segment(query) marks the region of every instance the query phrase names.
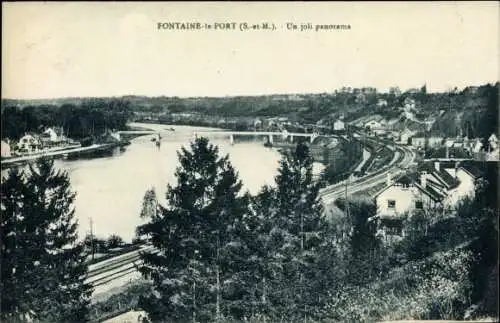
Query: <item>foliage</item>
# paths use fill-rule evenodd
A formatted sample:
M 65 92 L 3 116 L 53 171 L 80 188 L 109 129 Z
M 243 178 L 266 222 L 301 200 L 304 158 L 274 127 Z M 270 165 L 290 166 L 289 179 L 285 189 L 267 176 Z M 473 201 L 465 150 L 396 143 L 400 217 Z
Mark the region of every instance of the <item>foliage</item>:
M 470 262 L 471 254 L 463 250 L 456 250 L 417 262 L 411 262 L 402 267 L 397 267 L 390 271 L 386 280 L 376 279 L 367 285 L 346 285 L 332 293 L 330 300 L 325 308 L 328 318 L 335 321 L 359 322 L 370 321 L 421 319 L 453 319 L 462 318 L 462 312 L 457 311 L 457 307 L 463 309 L 468 305 L 467 297 L 470 286 L 467 275 Z
M 2 247 L 1 252 L 1 291 L 2 321 L 23 321 L 29 319 L 52 322 L 82 321 L 86 319 L 91 287 L 83 282 L 87 274 L 86 255 L 83 251 L 83 245 L 77 242 L 77 224 L 74 218 L 73 202 L 75 195 L 70 189 L 70 183 L 66 173 L 54 170 L 52 161 L 40 160 L 34 165 L 30 165 L 29 170 L 25 172 L 16 168 L 11 169 L 7 179 L 2 183 L 1 204 L 2 211 L 1 234 Z
M 102 322 L 102 320 L 117 313 L 121 314 L 124 310 L 137 308 L 140 297 L 149 293 L 150 289 L 149 283 L 140 281 L 142 282 L 135 283 L 129 286 L 122 292 L 118 294 L 115 294 L 104 300 L 91 305 L 88 311 L 91 313 L 90 318 L 94 321 Z
M 139 228 L 137 233 L 148 235 L 153 245 L 160 250 L 160 254 L 145 253 L 143 257 L 145 264 L 141 271 L 145 277 L 153 279 L 155 292 L 141 300 L 141 305 L 148 313 L 150 320 L 155 321 L 167 318 L 171 321 L 183 320 L 187 317 L 191 317 L 195 320 L 205 321 L 212 317 L 219 318 L 224 315 L 239 315 L 232 310 L 234 294 L 242 291 L 229 288 L 234 280 L 238 279 L 240 264 L 227 259 L 231 254 L 231 249 L 239 242 L 232 240 L 239 236 L 237 232 L 246 230 L 241 225 L 244 216 L 247 212 L 248 196 L 238 196 L 242 185 L 227 156 L 219 157 L 217 148 L 210 144 L 206 138 L 198 138 L 191 144 L 190 151 L 183 147 L 178 154 L 181 166 L 176 170 L 177 186 L 167 186 L 167 207 L 158 206 L 159 210 L 151 214 L 149 222 Z
M 307 145 L 301 142 L 291 154 L 285 154 L 280 163 L 279 173 L 276 178 L 276 188 L 274 192 L 262 192 L 268 196 L 260 206 L 260 211 L 269 214 L 268 218 L 270 231 L 266 249 L 270 253 L 267 257 L 267 274 L 266 283 L 268 288 L 266 310 L 265 314 L 272 318 L 290 321 L 298 319 L 319 319 L 319 314 L 315 309 L 325 301 L 322 291 L 330 289 L 336 282 L 335 271 L 332 267 L 335 263 L 334 237 L 323 214 L 323 209 L 318 197 L 319 185 L 312 182 L 312 159 Z
M 343 180 L 348 177 L 351 172 L 353 172 L 358 163 L 362 158 L 362 147 L 360 143 L 356 141 L 348 143 L 343 141 L 333 150 L 335 151 L 328 157 L 329 161 L 322 174 L 322 179 L 326 180 L 330 184 L 334 184 Z
M 66 135 L 71 138 L 80 139 L 100 135 L 104 133 L 106 129 L 113 130 L 111 129 L 121 130 L 125 129 L 126 123 L 131 115 L 131 110 L 129 102 L 121 100 L 86 99 L 77 104 L 69 103 L 58 106 L 54 105 L 30 105 L 23 107 L 11 105 L 2 106 L 1 118 L 2 130 L 2 138 L 18 139 L 23 136 L 25 132 L 38 132 L 45 127 L 58 126 L 63 127 Z
M 124 244 L 124 240 L 119 236 L 114 234 L 110 236 L 109 236 L 106 242 L 106 246 L 110 249 L 119 247 L 123 245 Z

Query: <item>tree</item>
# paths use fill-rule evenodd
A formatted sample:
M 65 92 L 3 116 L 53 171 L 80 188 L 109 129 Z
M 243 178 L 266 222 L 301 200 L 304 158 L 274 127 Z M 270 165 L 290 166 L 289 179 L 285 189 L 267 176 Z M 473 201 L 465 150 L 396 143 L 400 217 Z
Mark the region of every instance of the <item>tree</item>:
M 141 269 L 143 275 L 153 280 L 154 289 L 152 295 L 141 298 L 141 305 L 147 312 L 150 320 L 155 321 L 167 319 L 171 321 L 185 321 L 189 318 L 194 321 L 206 321 L 212 318 L 220 319 L 228 310 L 225 297 L 230 293 L 224 290 L 238 271 L 237 263 L 224 258 L 234 239 L 243 217 L 247 212 L 248 196 L 239 196 L 242 185 L 227 156 L 219 157 L 218 148 L 210 144 L 206 138 L 197 138 L 190 146 L 190 150 L 183 147 L 178 154 L 180 165 L 176 170 L 177 186 L 167 186 L 167 206 L 158 205 L 158 212 L 148 212 L 149 222 L 138 228 L 138 233 L 147 235 L 159 253 L 146 253 L 142 255 L 145 264 Z
M 74 218 L 73 202 L 75 195 L 70 189 L 70 183 L 66 173 L 54 170 L 52 161 L 40 160 L 34 165 L 30 165 L 28 173 L 13 169 L 2 186 L 2 279 L 2 291 L 9 290 L 8 296 L 2 293 L 2 316 L 7 321 L 31 318 L 38 321 L 65 322 L 80 322 L 86 320 L 89 301 L 92 290 L 91 286 L 83 283 L 87 274 L 86 257 L 81 243 L 77 242 L 77 223 Z
M 106 242 L 107 249 L 108 248 L 116 248 L 121 246 L 124 244 L 124 240 L 119 236 L 115 234 L 114 234 L 110 236 L 109 236 Z
M 326 220 L 323 214 L 323 208 L 318 197 L 319 185 L 312 182 L 312 165 L 313 161 L 307 144 L 299 143 L 294 151 L 287 154 L 282 158 L 276 179 L 276 195 L 274 205 L 275 210 L 272 214 L 273 228 L 270 233 L 270 247 L 273 255 L 272 264 L 272 295 L 270 295 L 272 306 L 277 311 L 272 315 L 277 316 L 287 315 L 287 319 L 314 317 L 312 309 L 319 306 L 323 301 L 321 293 L 333 280 L 331 279 L 332 269 L 327 263 L 332 264 L 334 257 L 332 245 Z
M 347 259 L 348 257 L 348 268 L 349 274 L 347 278 L 348 282 L 358 286 L 372 280 L 378 261 L 375 261 L 379 255 L 380 247 L 380 242 L 376 234 L 376 223 L 368 220 L 376 214 L 376 204 L 365 201 L 348 201 L 349 212 L 347 222 L 348 229 L 347 240 L 349 245 Z M 337 203 L 340 209 L 345 210 L 347 205 L 345 200 L 338 200 Z

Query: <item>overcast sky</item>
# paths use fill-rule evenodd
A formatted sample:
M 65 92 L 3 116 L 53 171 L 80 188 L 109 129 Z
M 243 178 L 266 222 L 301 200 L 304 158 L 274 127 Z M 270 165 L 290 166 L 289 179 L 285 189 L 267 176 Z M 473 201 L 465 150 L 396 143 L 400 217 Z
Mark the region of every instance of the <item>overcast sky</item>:
M 213 96 L 280 93 L 330 92 L 343 86 L 350 87 L 373 86 L 381 90 L 395 85 L 405 89 L 427 84 L 429 90 L 437 91 L 498 81 L 499 75 L 499 6 L 497 2 L 477 3 L 426 3 L 165 3 L 2 3 L 2 98 L 36 98 L 137 95 L 160 96 Z M 277 31 L 201 31 L 157 30 L 157 22 L 198 22 L 212 24 L 218 22 L 238 22 L 258 23 L 266 21 L 277 25 Z M 350 24 L 350 30 L 300 32 L 286 30 L 286 22 L 320 24 Z

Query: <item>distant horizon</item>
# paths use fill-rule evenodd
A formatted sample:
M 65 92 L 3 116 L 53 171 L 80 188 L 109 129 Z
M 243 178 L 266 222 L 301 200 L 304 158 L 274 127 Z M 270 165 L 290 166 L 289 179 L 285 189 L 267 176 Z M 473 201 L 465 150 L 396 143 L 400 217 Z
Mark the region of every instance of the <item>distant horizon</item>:
M 390 88 L 385 88 L 381 89 L 373 86 L 363 86 L 361 87 L 345 86 L 343 87 L 337 88 L 330 91 L 312 92 L 298 92 L 255 94 L 235 94 L 216 96 L 203 95 L 191 96 L 168 95 L 162 94 L 156 95 L 128 94 L 104 96 L 73 96 L 51 97 L 27 98 L 22 98 L 2 97 L 1 100 L 24 101 L 51 100 L 86 99 L 97 98 L 104 99 L 108 99 L 130 97 L 159 98 L 163 97 L 168 98 L 190 99 L 199 98 L 224 98 L 247 97 L 277 96 L 296 95 L 310 95 L 333 94 L 337 91 L 339 91 L 343 88 L 359 89 L 368 88 L 372 88 L 376 89 L 377 93 L 385 94 L 388 93 Z M 449 89 L 441 91 L 430 91 L 427 88 L 427 93 L 435 94 L 442 93 L 446 93 L 455 89 L 461 91 L 469 87 L 477 87 L 489 85 L 495 86 L 500 80 L 481 83 L 482 84 L 473 84 L 460 87 L 450 87 Z M 402 94 L 413 89 L 419 89 L 426 84 L 421 84 L 423 85 L 413 87 L 403 88 L 396 86 L 397 85 L 391 87 L 392 89 L 398 87 Z

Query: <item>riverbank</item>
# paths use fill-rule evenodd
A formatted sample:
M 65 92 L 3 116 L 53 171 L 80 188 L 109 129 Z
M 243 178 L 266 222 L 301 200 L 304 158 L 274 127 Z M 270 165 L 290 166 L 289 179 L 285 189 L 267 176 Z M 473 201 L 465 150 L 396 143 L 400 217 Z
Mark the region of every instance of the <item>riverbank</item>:
M 73 158 L 88 154 L 97 152 L 110 150 L 118 147 L 122 147 L 127 145 L 130 143 L 127 141 L 122 141 L 118 142 L 99 144 L 95 144 L 85 147 L 71 148 L 52 151 L 48 151 L 37 154 L 27 155 L 29 156 L 14 157 L 2 159 L 2 167 L 7 168 L 24 164 L 38 159 L 46 157 L 53 158 Z

